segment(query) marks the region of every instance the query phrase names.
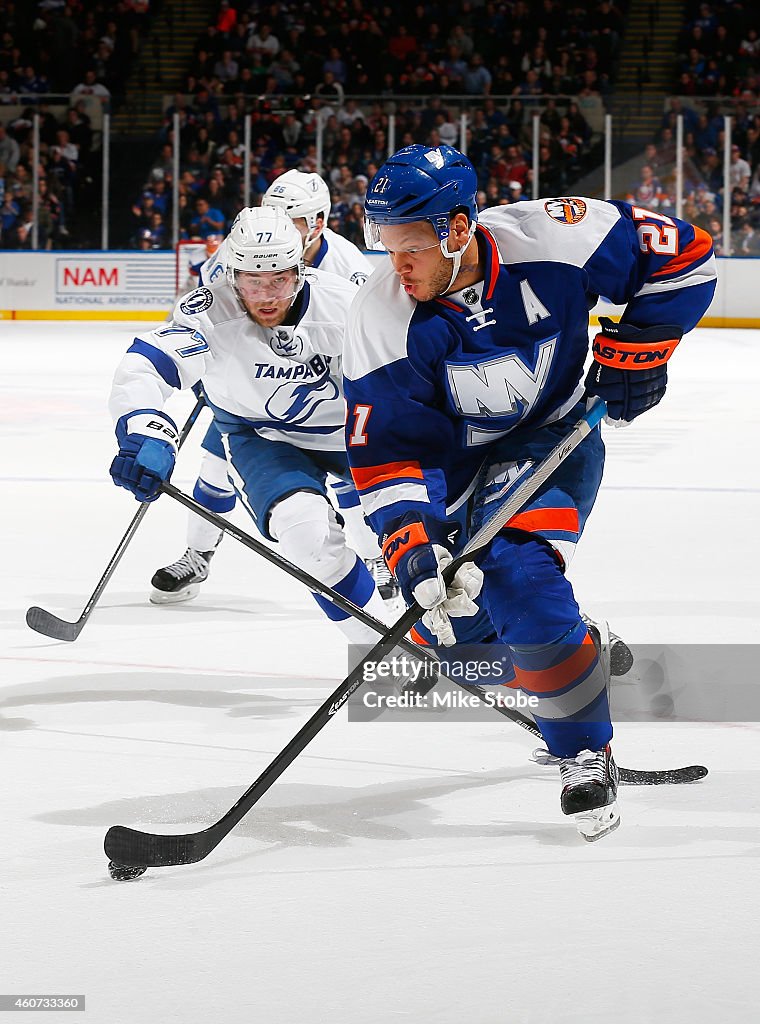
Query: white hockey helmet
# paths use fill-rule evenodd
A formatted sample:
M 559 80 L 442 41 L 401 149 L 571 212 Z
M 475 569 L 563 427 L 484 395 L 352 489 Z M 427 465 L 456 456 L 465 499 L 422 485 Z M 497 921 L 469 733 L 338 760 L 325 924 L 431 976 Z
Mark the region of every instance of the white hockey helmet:
M 255 207 L 242 209 L 234 221 L 227 239 L 226 272 L 227 280 L 235 292 L 241 297 L 236 277 L 238 271 L 253 274 L 273 274 L 296 269 L 296 279 L 291 298 L 291 305 L 303 286 L 305 270 L 302 238 L 290 217 L 281 210 L 274 208 Z
M 327 184 L 321 176 L 316 173 L 307 173 L 292 169 L 279 176 L 268 188 L 262 199 L 262 206 L 281 208 L 292 218 L 305 218 L 307 226 L 307 235 L 303 245 L 308 245 L 321 234 L 322 228 L 317 228 L 317 217 L 323 216 L 323 227 L 327 224 L 331 209 L 330 191 Z

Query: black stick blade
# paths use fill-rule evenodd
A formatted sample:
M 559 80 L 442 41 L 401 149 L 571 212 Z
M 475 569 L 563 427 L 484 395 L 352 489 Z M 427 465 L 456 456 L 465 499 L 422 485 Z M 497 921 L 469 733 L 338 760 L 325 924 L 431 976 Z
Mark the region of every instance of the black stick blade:
M 104 841 L 105 852 L 109 859 L 118 865 L 140 867 L 153 867 L 174 866 L 195 863 L 205 858 L 217 844 L 210 834 L 211 830 L 194 834 L 182 835 L 158 835 L 146 833 L 123 826 L 118 825 L 109 828 Z
M 643 770 L 623 768 L 619 768 L 620 782 L 630 785 L 673 785 L 693 783 L 705 777 L 708 773 L 708 769 L 700 764 L 673 769 L 665 770 Z
M 70 642 L 76 640 L 81 630 L 83 623 L 79 621 L 73 623 L 62 619 L 42 608 L 37 606 L 31 606 L 26 613 L 26 622 L 29 627 L 37 632 L 54 639 Z

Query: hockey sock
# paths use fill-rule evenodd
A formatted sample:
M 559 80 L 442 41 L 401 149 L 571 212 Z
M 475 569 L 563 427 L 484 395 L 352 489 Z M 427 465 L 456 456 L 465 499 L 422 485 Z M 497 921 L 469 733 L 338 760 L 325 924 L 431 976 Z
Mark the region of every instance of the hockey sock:
M 605 674 L 599 661 L 594 644 L 583 622 L 569 582 L 564 575 L 549 545 L 544 541 L 524 533 L 498 536 L 481 565 L 485 575 L 484 602 L 499 637 L 510 649 L 518 685 L 526 694 L 537 698 L 538 706 L 530 709 L 552 755 L 563 757 L 573 756 L 583 749 L 601 749 L 612 736 Z

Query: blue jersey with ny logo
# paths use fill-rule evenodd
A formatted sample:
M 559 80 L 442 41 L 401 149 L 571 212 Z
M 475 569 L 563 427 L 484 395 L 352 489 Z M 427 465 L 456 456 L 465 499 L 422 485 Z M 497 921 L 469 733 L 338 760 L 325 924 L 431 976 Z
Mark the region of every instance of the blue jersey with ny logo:
M 584 364 L 589 353 L 588 314 L 600 295 L 627 306 L 624 319 L 638 326 L 677 324 L 692 330 L 707 307 L 715 289 L 715 262 L 709 235 L 688 223 L 628 204 L 563 197 L 494 208 L 480 215 L 475 236 L 484 276 L 476 284 L 428 302 L 417 302 L 405 292 L 388 258 L 356 297 L 349 318 L 344 356 L 347 449 L 354 479 L 375 532 L 382 534 L 386 524 L 407 512 L 419 511 L 440 520 L 465 499 L 493 444 L 516 430 L 523 440 L 527 431 L 560 420 L 583 396 Z

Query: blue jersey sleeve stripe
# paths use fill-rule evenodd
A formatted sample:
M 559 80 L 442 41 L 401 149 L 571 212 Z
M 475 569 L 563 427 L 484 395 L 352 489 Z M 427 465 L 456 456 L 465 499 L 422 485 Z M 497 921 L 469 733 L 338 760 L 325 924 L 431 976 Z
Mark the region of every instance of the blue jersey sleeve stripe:
M 178 371 L 172 359 L 161 350 L 140 339 L 135 338 L 127 353 L 136 353 L 141 355 L 149 361 L 168 385 L 177 389 L 181 388 L 181 384 Z

